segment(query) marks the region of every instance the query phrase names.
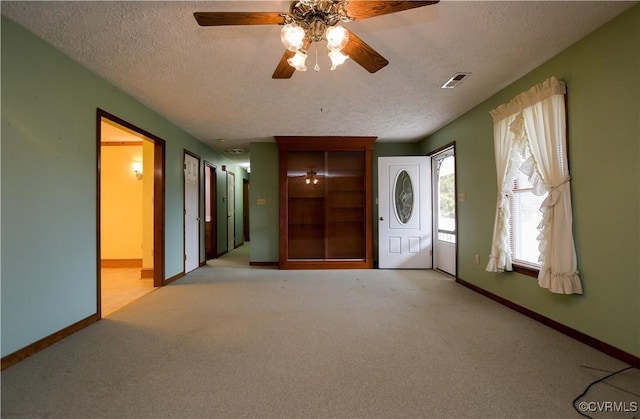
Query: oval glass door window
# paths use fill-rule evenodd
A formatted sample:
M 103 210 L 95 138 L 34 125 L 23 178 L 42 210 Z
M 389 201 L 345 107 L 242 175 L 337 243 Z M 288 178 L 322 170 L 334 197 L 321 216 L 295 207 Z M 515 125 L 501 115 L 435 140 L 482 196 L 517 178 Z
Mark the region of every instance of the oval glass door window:
M 398 220 L 402 224 L 406 224 L 411 218 L 414 205 L 414 197 L 412 181 L 406 170 L 401 170 L 397 176 L 394 188 L 394 204 L 395 214 Z

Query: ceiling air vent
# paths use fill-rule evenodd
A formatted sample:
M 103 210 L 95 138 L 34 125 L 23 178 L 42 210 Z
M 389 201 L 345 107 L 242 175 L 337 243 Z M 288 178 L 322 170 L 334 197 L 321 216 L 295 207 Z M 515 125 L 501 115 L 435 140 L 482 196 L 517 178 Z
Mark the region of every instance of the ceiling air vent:
M 461 83 L 464 79 L 468 77 L 471 73 L 462 73 L 458 72 L 460 73 L 455 73 L 452 77 L 441 86 L 441 88 L 446 89 L 450 89 L 454 88 Z
M 225 153 L 233 155 L 237 155 L 246 154 L 247 152 L 246 150 L 237 148 L 232 148 L 228 149 L 224 149 L 224 151 Z

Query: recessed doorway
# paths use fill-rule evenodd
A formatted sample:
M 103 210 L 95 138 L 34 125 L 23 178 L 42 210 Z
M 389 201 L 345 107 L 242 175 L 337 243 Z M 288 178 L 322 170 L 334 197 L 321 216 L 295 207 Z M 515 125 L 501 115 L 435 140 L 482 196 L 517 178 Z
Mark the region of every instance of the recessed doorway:
M 163 285 L 164 273 L 164 141 L 147 133 L 108 113 L 98 110 L 97 124 L 98 128 L 98 161 L 97 250 L 99 262 L 97 276 L 97 309 L 99 317 L 105 317 Z
M 213 165 L 205 161 L 205 258 L 208 260 L 216 258 L 218 254 L 217 237 L 218 233 L 217 224 L 218 220 L 217 213 L 217 177 L 216 166 Z

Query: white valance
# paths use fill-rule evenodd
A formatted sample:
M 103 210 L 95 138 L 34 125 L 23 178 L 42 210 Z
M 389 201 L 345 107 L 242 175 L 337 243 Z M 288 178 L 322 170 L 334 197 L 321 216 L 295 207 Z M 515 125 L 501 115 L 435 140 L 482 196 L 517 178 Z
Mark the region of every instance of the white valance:
M 520 94 L 509 102 L 500 106 L 489 112 L 493 118 L 494 123 L 500 120 L 519 113 L 524 109 L 553 95 L 566 95 L 566 86 L 563 82 L 558 80 L 554 77 L 552 77 Z

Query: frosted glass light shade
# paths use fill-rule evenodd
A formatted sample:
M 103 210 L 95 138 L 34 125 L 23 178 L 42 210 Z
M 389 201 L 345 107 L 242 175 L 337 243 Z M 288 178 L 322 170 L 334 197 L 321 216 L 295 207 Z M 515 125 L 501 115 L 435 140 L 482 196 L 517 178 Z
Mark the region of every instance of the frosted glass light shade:
M 132 167 L 136 177 L 138 180 L 142 179 L 143 173 L 143 166 L 142 162 L 138 161 L 134 161 L 132 164 Z
M 301 48 L 303 44 L 305 36 L 305 32 L 303 28 L 295 24 L 286 24 L 281 30 L 281 41 L 287 50 L 295 51 Z
M 327 28 L 325 35 L 327 41 L 327 45 L 330 50 L 336 50 L 340 51 L 345 47 L 348 42 L 349 38 L 349 32 L 344 27 L 340 26 L 335 26 Z
M 288 64 L 295 68 L 298 71 L 306 71 L 307 69 L 305 63 L 307 56 L 308 55 L 300 50 L 298 50 L 295 55 L 287 60 Z
M 341 52 L 342 51 L 337 50 L 333 49 L 335 50 L 331 50 L 328 54 L 332 64 L 331 69 L 331 70 L 335 70 L 338 66 L 344 63 L 349 57 Z

